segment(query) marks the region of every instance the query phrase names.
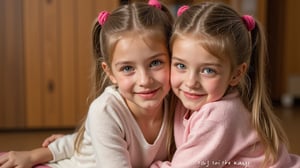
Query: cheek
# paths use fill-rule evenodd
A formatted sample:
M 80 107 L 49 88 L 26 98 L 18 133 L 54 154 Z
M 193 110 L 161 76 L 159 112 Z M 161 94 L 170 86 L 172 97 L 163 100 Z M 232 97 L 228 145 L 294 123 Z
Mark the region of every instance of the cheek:
M 156 74 L 153 75 L 159 77 L 159 80 L 163 82 L 164 83 L 170 83 L 170 70 L 169 69 L 165 69 L 163 72 Z
M 122 75 L 114 77 L 116 78 L 117 84 L 119 88 L 119 90 L 128 90 L 131 86 L 132 88 L 133 82 L 134 80 L 127 78 L 129 77 L 121 76 Z
M 178 87 L 182 80 L 181 79 L 181 75 L 174 70 L 172 72 L 171 70 L 171 75 L 170 80 L 172 88 L 173 87 Z
M 211 81 L 211 82 L 206 84 L 206 91 L 209 92 L 212 97 L 214 97 L 214 99 L 218 99 L 222 97 L 224 94 L 227 88 L 227 84 L 224 83 L 224 81 L 222 85 L 222 81 L 218 80 L 213 80 L 215 81 Z

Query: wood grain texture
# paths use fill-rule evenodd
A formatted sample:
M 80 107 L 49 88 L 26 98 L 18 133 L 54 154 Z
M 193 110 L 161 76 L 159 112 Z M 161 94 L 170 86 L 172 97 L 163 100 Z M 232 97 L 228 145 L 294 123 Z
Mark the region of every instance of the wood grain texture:
M 15 127 L 20 127 L 24 126 L 25 122 L 24 117 L 25 112 L 24 103 L 24 75 L 23 52 L 22 29 L 22 15 L 21 0 L 13 0 L 9 1 L 0 1 L 0 19 L 3 24 L 0 29 L 0 68 L 0 78 L 1 82 L 0 87 L 0 119 L 0 126 L 8 128 Z

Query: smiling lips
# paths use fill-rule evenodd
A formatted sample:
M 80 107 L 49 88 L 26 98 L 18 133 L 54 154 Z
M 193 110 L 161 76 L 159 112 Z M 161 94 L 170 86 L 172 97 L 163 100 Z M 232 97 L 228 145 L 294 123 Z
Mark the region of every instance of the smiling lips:
M 186 98 L 191 99 L 199 99 L 199 98 L 204 96 L 204 94 L 200 94 L 185 92 L 187 91 L 182 91 Z
M 155 97 L 155 96 L 159 89 L 154 89 L 156 90 L 144 91 L 139 92 L 135 93 L 142 97 L 148 99 Z

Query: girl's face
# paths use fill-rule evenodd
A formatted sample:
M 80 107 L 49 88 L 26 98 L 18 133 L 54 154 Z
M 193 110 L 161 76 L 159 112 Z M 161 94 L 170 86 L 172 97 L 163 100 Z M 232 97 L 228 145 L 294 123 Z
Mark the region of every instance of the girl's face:
M 142 111 L 146 112 L 150 112 L 154 110 L 161 110 L 162 104 L 164 98 L 170 90 L 170 84 L 169 80 L 170 74 L 170 60 L 166 44 L 161 40 L 149 40 L 149 38 L 130 34 L 123 37 L 118 41 L 113 54 L 111 69 L 107 71 L 112 82 L 116 84 L 120 93 L 124 98 L 130 109 L 135 114 Z M 103 64 L 104 69 L 108 70 L 107 65 Z
M 172 48 L 173 53 L 172 57 L 171 70 L 171 85 L 174 92 L 181 100 L 184 106 L 189 109 L 193 111 L 199 110 L 201 107 L 207 103 L 217 101 L 223 96 L 227 89 L 229 85 L 236 85 L 236 77 L 231 76 L 231 69 L 229 59 L 222 60 L 212 55 L 204 49 L 196 38 L 189 37 L 187 38 L 177 38 L 174 42 Z

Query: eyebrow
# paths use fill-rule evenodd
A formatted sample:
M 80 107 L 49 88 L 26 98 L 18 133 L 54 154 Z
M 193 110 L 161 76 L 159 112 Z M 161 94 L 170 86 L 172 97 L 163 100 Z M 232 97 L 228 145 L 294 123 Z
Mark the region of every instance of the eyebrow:
M 175 57 L 177 56 L 173 56 L 172 55 L 171 60 L 176 60 L 180 61 L 185 62 L 185 60 Z
M 204 63 L 201 65 L 209 66 L 213 66 L 222 67 L 222 64 L 220 63 Z M 172 58 L 170 59 L 178 61 L 185 63 L 186 61 L 183 59 L 182 59 L 172 56 Z
M 163 53 L 158 53 L 148 58 L 147 61 L 150 60 L 152 60 L 156 58 L 160 57 L 164 55 L 167 55 L 167 53 L 165 53 L 161 52 Z M 132 64 L 134 62 L 132 61 L 120 61 L 116 63 L 113 65 L 117 66 L 129 64 Z

